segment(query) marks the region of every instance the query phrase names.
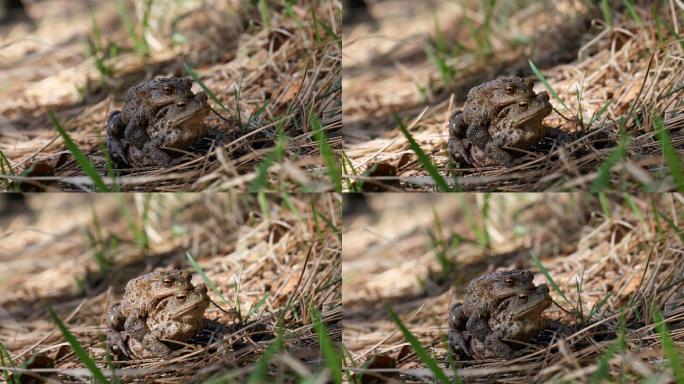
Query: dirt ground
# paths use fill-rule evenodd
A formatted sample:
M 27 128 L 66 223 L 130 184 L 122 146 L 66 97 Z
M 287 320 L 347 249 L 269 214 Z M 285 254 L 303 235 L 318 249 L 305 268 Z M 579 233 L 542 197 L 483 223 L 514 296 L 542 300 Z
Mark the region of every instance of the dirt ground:
M 532 258 L 536 255 L 561 292 L 551 289 L 554 304 L 544 312 L 544 317 L 557 320 L 572 328 L 572 334 L 562 340 L 548 335 L 533 343 L 524 356 L 510 361 L 498 359 L 454 363 L 463 382 L 499 382 L 514 383 L 547 382 L 677 382 L 654 317 L 656 312 L 662 313 L 671 338 L 680 348 L 684 340 L 684 265 L 684 247 L 680 228 L 684 214 L 684 199 L 678 194 L 633 196 L 627 195 L 545 194 L 367 194 L 365 200 L 345 201 L 342 265 L 343 271 L 343 343 L 348 352 L 343 363 L 350 382 L 370 382 L 381 377 L 388 382 L 438 382 L 388 314 L 389 308 L 396 312 L 403 323 L 448 375 L 454 372 L 448 368 L 447 319 L 450 305 L 463 299 L 467 283 L 482 274 L 501 269 L 526 268 L 536 272 L 534 282 L 551 285 Z M 619 348 L 620 317 L 625 313 L 624 344 Z
M 329 152 L 341 149 L 341 41 L 341 4 L 334 0 L 312 2 L 216 0 L 53 0 L 26 2 L 31 20 L 0 26 L 0 147 L 4 190 L 71 190 L 94 189 L 97 184 L 56 130 L 59 123 L 109 189 L 154 191 L 239 190 L 289 190 L 324 191 L 339 188 L 334 184 L 339 170 Z M 205 122 L 209 133 L 170 168 L 111 169 L 105 151 L 107 114 L 121 107 L 127 90 L 140 82 L 158 77 L 179 76 L 191 77 L 193 72 L 210 92 L 209 103 L 213 110 Z M 192 91 L 203 89 L 196 80 Z M 54 111 L 57 123 L 48 117 Z
M 0 333 L 2 364 L 16 374 L 23 372 L 22 383 L 30 376 L 41 376 L 51 382 L 82 382 L 92 375 L 48 315 L 47 308 L 52 308 L 80 344 L 107 376 L 114 374 L 122 382 L 245 382 L 258 379 L 274 382 L 300 382 L 304 378 L 327 382 L 334 377 L 322 352 L 319 332 L 313 328 L 320 323 L 331 341 L 341 341 L 340 239 L 339 234 L 341 197 L 336 194 L 301 196 L 264 196 L 214 193 L 210 194 L 177 194 L 76 196 L 68 194 L 34 195 L 10 202 L 8 194 L 2 197 L 0 208 L 0 291 L 4 292 L 0 305 Z M 190 254 L 220 294 L 209 289 L 212 302 L 203 316 L 227 328 L 220 331 L 205 330 L 185 346 L 179 356 L 167 361 L 158 359 L 110 362 L 105 342 L 106 312 L 110 304 L 121 299 L 126 281 L 149 271 L 176 267 L 193 273 L 193 283 L 203 282 L 202 277 L 188 260 Z M 275 348 L 281 315 L 283 327 L 282 349 Z M 280 353 L 274 356 L 264 352 L 273 349 Z M 318 312 L 323 323 L 314 322 Z
M 470 191 L 564 191 L 613 189 L 621 191 L 666 191 L 681 188 L 679 166 L 671 164 L 663 141 L 670 141 L 674 159 L 682 154 L 682 56 L 684 48 L 678 38 L 684 25 L 684 6 L 678 1 L 633 1 L 631 10 L 621 1 L 608 1 L 605 13 L 597 1 L 460 1 L 434 0 L 424 1 L 392 0 L 371 2 L 369 14 L 359 16 L 344 30 L 343 47 L 344 173 L 346 177 L 345 190 L 358 191 L 434 191 L 439 186 L 399 128 L 399 120 L 452 189 Z M 528 59 L 535 64 L 560 99 L 555 97 L 541 81 L 537 81 L 534 91 L 549 91 L 554 110 L 543 123 L 570 135 L 563 140 L 546 139 L 526 153 L 514 167 L 459 168 L 449 160 L 447 122 L 452 112 L 462 107 L 471 88 L 502 75 L 534 76 Z M 659 138 L 660 119 L 669 138 Z

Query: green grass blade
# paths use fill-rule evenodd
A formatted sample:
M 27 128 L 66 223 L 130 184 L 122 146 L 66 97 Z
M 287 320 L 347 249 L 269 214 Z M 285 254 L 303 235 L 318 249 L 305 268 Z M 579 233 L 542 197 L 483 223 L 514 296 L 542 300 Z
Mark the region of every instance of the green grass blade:
M 674 149 L 669 135 L 660 116 L 654 113 L 653 119 L 657 136 L 662 145 L 662 153 L 671 175 L 679 192 L 684 192 L 684 168 L 681 163 L 680 154 Z
M 450 384 L 451 381 L 439 366 L 437 362 L 420 343 L 416 337 L 409 331 L 395 312 L 388 306 L 385 307 L 392 321 L 397 324 L 404 337 L 411 345 L 416 354 L 434 375 L 437 380 L 443 384 Z
M 452 191 L 447 182 L 439 172 L 436 167 L 425 153 L 414 139 L 397 114 L 393 112 L 393 116 L 401 131 L 408 141 L 410 147 L 414 152 L 425 169 L 430 175 L 437 185 L 439 189 L 446 192 L 450 192 Z
M 610 378 L 609 365 L 610 360 L 619 352 L 625 349 L 625 337 L 626 329 L 624 312 L 620 319 L 620 331 L 618 339 L 615 343 L 611 344 L 609 348 L 598 358 L 597 367 L 589 379 L 589 384 L 598 384 L 606 382 L 611 382 Z
M 625 5 L 629 14 L 633 18 L 640 29 L 643 29 L 643 25 L 641 20 L 636 11 L 633 5 L 632 0 L 624 0 Z
M 14 367 L 14 364 L 10 354 L 2 343 L 0 341 L 0 364 L 5 367 Z M 14 384 L 19 382 L 16 380 L 20 380 L 20 375 L 15 375 L 10 381 L 9 371 L 3 369 L 3 376 L 6 383 L 10 383 Z
M 606 189 L 610 186 L 610 180 L 612 168 L 621 160 L 626 157 L 626 150 L 628 143 L 628 136 L 623 135 L 617 147 L 605 160 L 599 168 L 597 177 L 590 186 L 589 191 L 592 193 L 600 192 Z
M 342 377 L 341 358 L 335 345 L 332 341 L 321 318 L 320 314 L 316 308 L 310 308 L 311 320 L 313 323 L 315 332 L 318 334 L 321 351 L 325 360 L 326 364 L 330 371 L 335 383 L 342 383 Z
M 608 299 L 612 296 L 612 292 L 607 292 L 607 293 L 598 303 L 593 306 L 592 307 L 587 317 L 586 322 L 590 322 L 592 318 L 595 314 L 599 313 L 600 309 L 604 306 Z
M 314 216 L 323 220 L 328 227 L 335 233 L 340 241 L 342 241 L 342 233 L 338 227 L 334 225 L 332 221 L 326 216 L 318 211 L 313 204 L 313 202 L 311 202 L 311 208 Z
M 655 210 L 656 215 L 664 220 L 675 232 L 678 236 L 681 242 L 684 244 L 684 232 L 668 217 L 664 215 L 664 214 L 657 210 Z
M 254 368 L 247 381 L 247 384 L 260 384 L 272 382 L 269 378 L 268 371 L 270 362 L 274 355 L 282 350 L 283 346 L 283 327 L 281 322 L 278 327 L 277 337 L 264 352 L 254 366 Z
M 266 0 L 258 0 L 257 6 L 260 17 L 264 26 L 268 29 L 270 28 L 270 18 L 268 4 Z
M 218 98 L 204 83 L 200 78 L 196 71 L 186 63 L 184 63 L 184 67 L 186 71 L 196 83 L 198 83 L 203 90 L 213 101 L 217 103 L 221 109 L 227 113 L 231 114 L 224 105 Z
M 52 124 L 57 130 L 62 137 L 65 145 L 72 154 L 79 165 L 84 172 L 93 182 L 97 190 L 102 191 L 110 191 L 109 189 L 100 176 L 94 166 L 87 158 L 74 142 L 62 126 L 52 111 L 47 112 Z
M 102 372 L 95 362 L 85 350 L 76 338 L 63 323 L 57 314 L 52 309 L 50 306 L 46 306 L 49 315 L 59 328 L 64 338 L 71 346 L 79 360 L 89 369 L 96 381 L 103 383 L 109 383 L 109 381 Z
M 546 79 L 541 73 L 534 63 L 530 60 L 528 60 L 530 66 L 532 70 L 535 75 L 543 84 L 548 91 L 566 110 L 570 111 L 570 110 L 554 89 L 551 86 Z
M 555 291 L 564 299 L 566 303 L 572 305 L 563 292 L 550 275 L 548 270 L 541 262 L 539 258 L 536 254 L 532 254 L 533 261 L 538 269 L 542 272 L 548 282 Z
M 600 8 L 602 12 L 604 20 L 607 26 L 610 28 L 612 27 L 612 15 L 610 5 L 607 0 L 601 0 L 600 4 Z
M 2 151 L 0 149 L 0 172 L 2 172 L 2 175 L 9 176 L 15 176 L 15 173 L 10 162 Z M 3 178 L 3 184 L 8 192 L 10 188 L 10 180 L 6 178 Z
M 268 168 L 276 162 L 281 160 L 284 154 L 284 150 L 287 142 L 287 138 L 284 133 L 284 120 L 281 120 L 278 131 L 278 136 L 275 147 L 266 155 L 257 168 L 257 175 L 247 188 L 248 193 L 256 193 L 268 187 Z
M 657 330 L 660 335 L 663 348 L 663 352 L 668 361 L 673 373 L 674 378 L 678 384 L 684 384 L 684 362 L 681 358 L 678 351 L 669 334 L 668 329 L 660 311 L 655 308 L 653 315 Z
M 334 154 L 329 144 L 321 123 L 316 113 L 312 110 L 309 114 L 309 119 L 315 139 L 319 142 L 320 154 L 326 167 L 327 172 L 336 191 L 341 192 L 342 184 L 342 172 L 339 166 L 339 163 Z
M 598 120 L 606 111 L 612 102 L 612 100 L 608 100 L 608 101 L 604 103 L 597 113 L 593 114 L 588 125 L 587 124 L 587 129 L 590 130 L 594 122 Z
M 218 296 L 219 296 L 226 305 L 230 305 L 228 302 L 212 281 L 210 280 L 201 267 L 190 254 L 189 252 L 186 252 L 186 255 L 190 263 L 197 273 L 199 274 L 206 285 L 208 287 Z

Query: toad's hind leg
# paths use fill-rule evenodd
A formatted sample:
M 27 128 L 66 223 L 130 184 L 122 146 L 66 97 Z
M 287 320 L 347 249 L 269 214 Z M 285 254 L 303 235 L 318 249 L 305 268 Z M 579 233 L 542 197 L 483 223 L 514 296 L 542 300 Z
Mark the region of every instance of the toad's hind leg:
M 496 336 L 492 332 L 486 336 L 484 343 L 486 349 L 494 353 L 498 356 L 505 359 L 511 359 L 520 355 L 523 351 L 516 351 L 508 345 L 502 341 Z
M 449 139 L 448 144 L 450 155 L 453 160 L 456 164 L 460 164 L 464 162 L 469 165 L 473 165 L 472 159 L 471 159 L 464 141 L 465 137 L 464 132 L 466 128 L 462 115 L 462 111 L 458 110 L 450 116 L 448 127 Z
M 170 357 L 172 353 L 171 349 L 153 336 L 150 330 L 147 326 L 144 320 L 134 316 L 127 318 L 125 324 L 126 332 L 138 341 L 148 350 L 152 352 L 157 356 L 164 358 Z
M 150 162 L 157 166 L 168 167 L 172 164 L 172 157 L 168 154 L 151 143 L 145 144 L 145 152 Z
M 487 157 L 493 160 L 498 164 L 506 167 L 510 167 L 514 165 L 514 160 L 513 156 L 504 150 L 494 141 L 491 141 L 486 144 L 485 153 Z

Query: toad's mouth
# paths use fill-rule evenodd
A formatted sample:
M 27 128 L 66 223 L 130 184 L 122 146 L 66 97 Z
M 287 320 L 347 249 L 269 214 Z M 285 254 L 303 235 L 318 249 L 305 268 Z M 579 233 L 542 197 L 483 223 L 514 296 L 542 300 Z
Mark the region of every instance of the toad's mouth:
M 207 302 L 203 301 L 198 301 L 194 303 L 194 304 L 183 307 L 175 312 L 173 316 L 173 320 L 177 320 L 187 314 L 196 311 Z
M 173 119 L 173 125 L 178 126 L 190 121 L 200 121 L 204 119 L 208 113 L 208 108 L 201 107 L 190 111 L 188 111 L 178 116 Z
M 521 308 L 515 315 L 515 319 L 519 319 L 524 318 L 533 313 L 541 313 L 551 304 L 551 300 L 550 296 L 543 297 L 543 299 L 533 303 L 531 303 Z
M 540 122 L 551 112 L 552 108 L 549 104 L 544 106 L 533 110 L 530 110 L 520 115 L 516 120 L 515 126 L 518 127 L 526 124 L 532 121 L 538 120 Z

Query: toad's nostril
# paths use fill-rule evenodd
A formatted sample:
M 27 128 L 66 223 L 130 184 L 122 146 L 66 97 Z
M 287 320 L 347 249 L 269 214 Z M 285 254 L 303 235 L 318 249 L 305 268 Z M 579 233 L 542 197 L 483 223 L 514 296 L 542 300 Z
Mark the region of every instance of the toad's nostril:
M 519 294 L 518 297 L 520 300 L 526 300 L 528 297 L 528 295 L 526 294 Z
M 519 106 L 523 108 L 527 108 L 529 105 L 529 103 L 527 102 L 521 102 L 520 101 Z
M 184 102 L 179 102 L 175 104 L 178 105 L 176 106 L 180 108 L 184 108 L 188 105 Z

